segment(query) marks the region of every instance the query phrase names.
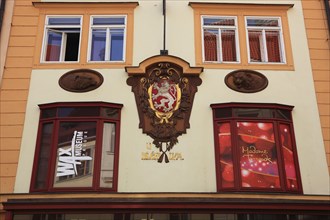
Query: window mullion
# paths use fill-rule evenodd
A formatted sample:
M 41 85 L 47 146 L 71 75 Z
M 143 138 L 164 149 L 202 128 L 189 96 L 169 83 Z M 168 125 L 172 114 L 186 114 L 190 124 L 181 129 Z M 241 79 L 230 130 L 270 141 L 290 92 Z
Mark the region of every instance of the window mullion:
M 95 145 L 94 162 L 93 176 L 92 187 L 95 190 L 99 189 L 100 185 L 101 168 L 102 154 L 102 147 L 103 125 L 103 120 L 98 120 L 96 123 L 96 136 Z
M 61 61 L 65 61 L 66 45 L 67 38 L 67 34 L 64 32 L 62 32 L 61 47 L 60 57 L 59 60 Z
M 242 186 L 241 181 L 242 183 L 241 172 L 240 160 L 241 154 L 240 149 L 238 145 L 238 141 L 237 139 L 238 135 L 237 126 L 237 120 L 234 120 L 230 122 L 231 131 L 230 129 L 231 134 L 232 152 L 233 167 L 234 175 L 234 185 L 235 189 L 240 190 L 241 190 Z
M 288 190 L 286 182 L 286 176 L 284 160 L 282 146 L 281 136 L 279 132 L 279 122 L 274 122 L 273 124 L 274 128 L 276 149 L 277 155 L 279 175 L 280 179 L 280 183 L 281 189 L 286 191 Z
M 281 56 L 280 58 L 283 63 L 286 63 L 285 47 L 284 44 L 283 31 L 281 28 L 279 31 L 278 29 L 279 35 L 279 45 L 278 45 L 280 49 L 280 56 Z
M 50 172 L 48 174 L 48 185 L 47 187 L 48 191 L 52 191 L 53 188 L 54 190 L 54 178 L 56 170 L 57 153 L 58 147 L 58 138 L 59 130 L 58 132 L 60 121 L 55 119 L 54 124 L 52 139 L 52 146 L 50 159 L 49 164 L 49 168 Z
M 268 62 L 268 58 L 267 47 L 266 32 L 264 28 L 262 31 L 262 42 L 261 40 L 262 44 L 262 52 L 261 50 L 263 62 Z
M 223 50 L 222 45 L 222 30 L 220 27 L 218 31 L 219 33 L 218 38 L 219 38 L 217 42 L 218 42 L 217 49 L 218 47 L 218 60 L 216 61 L 220 62 L 223 62 L 223 53 L 222 48 Z
M 106 27 L 106 43 L 105 48 L 106 46 L 105 51 L 105 61 L 110 61 L 110 50 L 111 34 L 109 26 L 107 29 Z

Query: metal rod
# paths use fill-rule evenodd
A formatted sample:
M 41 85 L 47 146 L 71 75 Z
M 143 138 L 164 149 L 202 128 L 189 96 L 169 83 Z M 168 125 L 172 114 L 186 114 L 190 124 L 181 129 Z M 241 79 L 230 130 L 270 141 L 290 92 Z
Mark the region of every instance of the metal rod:
M 163 0 L 163 20 L 164 18 L 163 23 L 163 50 L 160 51 L 160 54 L 163 55 L 167 55 L 168 53 L 168 51 L 166 49 L 166 0 Z

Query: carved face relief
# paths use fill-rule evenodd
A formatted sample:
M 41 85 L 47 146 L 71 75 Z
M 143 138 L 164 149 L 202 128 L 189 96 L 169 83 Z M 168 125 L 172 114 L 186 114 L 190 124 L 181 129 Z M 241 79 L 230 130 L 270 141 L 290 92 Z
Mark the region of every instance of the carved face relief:
M 268 84 L 268 81 L 266 77 L 262 74 L 256 71 L 250 70 L 237 70 L 228 74 L 225 78 L 225 82 L 228 87 L 233 90 L 244 93 L 253 93 L 258 92 L 266 88 Z
M 76 69 L 78 70 L 73 70 L 68 72 L 61 76 L 59 80 L 59 85 L 64 89 L 71 92 L 87 92 L 95 89 L 99 87 L 103 82 L 103 76 L 98 72 L 93 70 L 87 69 Z
M 168 157 L 166 153 L 170 151 L 178 141 L 177 137 L 186 132 L 186 129 L 190 127 L 189 122 L 194 96 L 197 91 L 197 88 L 202 82 L 199 76 L 203 68 L 191 68 L 184 60 L 170 56 L 159 56 L 164 58 L 164 60 L 159 60 L 159 57 L 154 57 L 147 60 L 138 67 L 127 67 L 126 70 L 130 76 L 127 80 L 127 84 L 132 86 L 132 91 L 134 92 L 140 120 L 139 127 L 143 129 L 143 133 L 145 133 L 154 139 L 153 144 L 158 148 L 161 154 L 157 162 L 169 162 Z M 194 73 L 186 74 L 183 71 L 184 68 Z M 158 62 L 151 62 L 154 58 Z

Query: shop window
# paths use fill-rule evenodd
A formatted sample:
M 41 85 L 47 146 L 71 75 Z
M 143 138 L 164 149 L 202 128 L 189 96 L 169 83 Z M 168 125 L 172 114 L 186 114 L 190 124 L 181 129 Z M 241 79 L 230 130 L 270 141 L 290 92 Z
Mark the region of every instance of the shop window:
M 89 61 L 124 61 L 125 41 L 126 20 L 126 16 L 113 16 L 109 17 L 103 16 L 102 17 L 96 16 L 92 16 L 91 20 L 90 43 L 90 54 Z
M 106 103 L 96 103 L 56 103 L 40 105 L 40 118 L 33 174 L 31 184 L 31 191 L 82 190 L 106 190 L 115 191 L 117 184 L 117 174 L 120 116 L 120 110 L 123 105 Z
M 237 30 L 236 17 L 209 17 L 203 16 L 202 21 L 203 19 L 203 53 L 205 62 L 238 62 Z
M 253 62 L 276 63 L 285 63 L 285 59 L 283 49 L 283 40 L 282 33 L 281 22 L 280 18 L 255 17 L 247 17 L 246 20 L 247 35 L 249 55 L 249 62 Z
M 297 155 L 296 151 L 291 113 L 293 107 L 281 105 L 256 105 L 248 104 L 230 103 L 228 104 L 216 104 L 212 105 L 214 116 L 214 126 L 217 180 L 218 191 L 253 191 L 302 193 Z
M 291 214 L 227 214 L 201 213 L 186 213 L 184 214 L 180 213 L 176 214 L 170 213 L 131 213 L 118 213 L 110 214 L 106 213 L 102 214 L 91 214 L 87 213 L 81 214 L 20 214 L 14 215 L 13 220 L 48 220 L 50 219 L 55 220 L 70 219 L 74 220 L 78 219 L 91 220 L 99 219 L 116 220 L 266 220 L 264 219 L 271 220 L 329 220 L 329 216 L 325 215 L 321 215 Z
M 46 18 L 44 41 L 42 61 L 47 62 L 73 62 L 78 61 L 80 45 L 81 21 L 81 17 L 74 17 L 76 16 L 68 17 L 50 16 Z

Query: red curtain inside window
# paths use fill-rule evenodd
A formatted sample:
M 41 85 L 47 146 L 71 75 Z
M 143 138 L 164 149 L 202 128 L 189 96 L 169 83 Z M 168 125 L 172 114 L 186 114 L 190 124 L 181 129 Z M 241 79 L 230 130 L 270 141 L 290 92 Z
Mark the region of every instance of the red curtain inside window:
M 223 32 L 222 33 L 222 45 L 223 61 L 237 61 L 236 51 L 235 36 L 235 32 L 233 31 L 225 31 Z
M 46 60 L 47 61 L 59 61 L 60 55 L 60 50 L 61 50 L 60 46 L 56 45 L 53 45 L 49 44 L 48 46 L 47 44 Z
M 261 33 L 259 32 L 250 32 L 248 33 L 249 37 L 249 41 L 250 55 L 250 60 L 253 62 L 261 62 L 261 56 L 260 39 L 259 41 Z
M 231 137 L 231 130 L 230 123 L 220 123 L 218 129 L 218 134 L 219 148 L 220 156 L 221 178 L 221 187 L 224 188 L 233 188 L 234 186 L 234 174 L 233 161 Z
M 209 32 L 204 32 L 204 51 L 205 61 L 217 61 L 217 39 L 216 35 Z
M 278 32 L 266 32 L 267 50 L 268 58 L 268 62 L 281 62 L 280 54 L 279 43 L 279 39 Z
M 287 188 L 291 190 L 297 190 L 298 188 L 297 176 L 293 152 L 293 144 L 291 134 L 291 130 L 289 126 L 290 125 L 282 124 L 280 126 L 280 130 L 281 142 L 284 160 L 286 176 L 286 180 Z

